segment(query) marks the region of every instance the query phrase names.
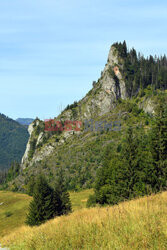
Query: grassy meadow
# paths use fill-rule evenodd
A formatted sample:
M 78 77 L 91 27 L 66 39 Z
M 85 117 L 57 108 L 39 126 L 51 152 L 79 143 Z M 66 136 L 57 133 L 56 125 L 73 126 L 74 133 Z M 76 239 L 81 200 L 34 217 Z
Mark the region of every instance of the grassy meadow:
M 79 192 L 70 192 L 70 195 L 72 206 L 73 211 L 87 207 L 86 206 L 87 200 L 89 196 L 89 195 L 93 194 L 93 189 L 86 189 L 88 190 L 84 190 Z
M 29 196 L 24 194 L 15 193 L 6 191 L 0 191 L 0 238 L 11 233 L 14 230 L 19 227 L 23 225 L 25 221 L 26 215 L 28 211 L 29 202 L 33 199 Z M 78 209 L 80 209 L 86 207 L 86 203 L 89 196 L 89 195 L 93 193 L 92 189 L 88 190 L 86 190 L 79 192 L 71 192 L 70 194 L 72 205 L 72 207 L 74 211 Z
M 9 234 L 15 230 L 17 228 L 24 224 L 25 219 L 31 197 L 28 196 L 28 195 L 16 193 L 5 191 L 0 191 L 0 238 L 4 236 L 5 235 Z
M 6 236 L 1 239 L 1 243 L 11 249 L 49 249 L 53 250 L 62 249 L 122 249 L 127 250 L 132 249 L 155 249 L 160 250 L 167 249 L 167 191 L 159 194 L 130 201 L 131 202 L 124 202 L 116 206 L 102 208 L 98 207 L 89 209 L 85 208 L 74 211 L 72 214 L 53 219 L 38 227 L 31 228 L 27 226 L 23 226 L 16 230 L 11 234 Z M 82 193 L 82 199 L 85 200 L 84 196 Z

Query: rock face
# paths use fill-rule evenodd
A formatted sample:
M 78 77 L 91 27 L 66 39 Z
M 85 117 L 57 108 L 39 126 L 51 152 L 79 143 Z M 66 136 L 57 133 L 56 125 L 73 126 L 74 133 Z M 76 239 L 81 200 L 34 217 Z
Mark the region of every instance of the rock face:
M 97 83 L 95 82 L 93 83 L 93 87 L 91 91 L 78 103 L 78 108 L 76 109 L 77 113 L 77 118 L 82 119 L 89 119 L 94 117 L 95 116 L 100 116 L 108 112 L 114 107 L 115 107 L 115 103 L 119 98 L 126 99 L 127 97 L 125 82 L 122 76 L 121 71 L 123 68 L 123 62 L 121 58 L 119 58 L 117 49 L 113 46 L 112 46 L 109 52 L 107 63 L 102 73 L 100 78 Z M 65 119 L 72 119 L 72 113 L 69 112 L 71 111 L 65 111 L 58 117 L 62 117 L 62 114 Z
M 24 169 L 27 162 L 28 164 L 28 156 L 31 149 L 31 145 L 32 137 L 33 137 L 32 135 L 35 127 L 39 126 L 40 121 L 38 120 L 33 121 L 30 125 L 29 124 L 28 131 L 30 136 L 28 141 L 24 155 L 22 159 L 21 164 L 23 167 Z
M 125 99 L 126 97 L 126 92 L 125 83 L 120 72 L 119 68 L 122 69 L 121 60 L 118 55 L 118 52 L 114 46 L 112 46 L 109 52 L 108 61 L 108 62 L 105 67 L 101 77 L 99 81 L 100 88 L 98 94 L 94 95 L 95 96 L 92 95 L 91 105 L 91 109 L 93 109 L 96 113 L 96 115 L 102 115 L 110 111 L 110 110 L 113 106 L 115 101 L 119 98 Z M 117 71 L 113 70 L 117 67 Z M 95 89 L 97 88 L 95 85 Z
M 118 52 L 114 46 L 111 46 L 111 48 L 109 52 L 108 61 L 104 69 L 103 74 L 105 76 L 105 80 L 103 82 L 104 86 L 108 83 L 110 90 L 114 93 L 116 97 L 120 97 L 120 98 L 124 99 L 127 97 L 125 83 L 123 79 L 122 75 L 120 72 L 120 68 L 121 70 L 123 69 L 122 60 L 118 55 Z M 110 70 L 113 70 L 114 73 L 117 78 L 118 78 L 118 82 L 115 81 L 112 81 L 115 79 L 112 79 L 111 75 L 108 74 Z M 110 79 L 110 85 L 108 81 L 108 80 Z M 119 92 L 118 94 L 118 90 L 119 88 Z M 118 87 L 117 84 L 117 82 L 118 83 Z
M 142 100 L 144 101 L 139 105 L 140 108 L 144 110 L 145 113 L 152 114 L 152 116 L 155 112 L 154 108 L 155 110 L 155 105 L 152 99 L 150 98 L 146 99 Z
M 109 52 L 107 63 L 102 73 L 100 78 L 97 83 L 95 81 L 93 84 L 93 88 L 89 92 L 83 99 L 79 101 L 75 109 L 69 109 L 62 112 L 57 118 L 57 120 L 80 120 L 82 121 L 86 119 L 90 119 L 95 117 L 100 116 L 108 112 L 116 106 L 116 102 L 119 98 L 126 99 L 127 96 L 126 91 L 125 82 L 122 76 L 121 71 L 123 68 L 123 63 L 122 59 L 118 56 L 118 52 L 116 48 L 112 46 Z M 32 149 L 31 147 L 31 143 L 34 139 L 34 128 L 40 125 L 40 120 L 35 120 L 29 127 L 30 138 L 28 142 L 26 150 L 22 160 L 22 168 L 24 168 L 28 165 L 30 165 L 36 162 L 41 160 L 53 152 L 56 148 L 58 144 L 63 143 L 66 138 L 73 135 L 73 133 L 69 133 L 63 132 L 63 135 L 59 142 L 59 143 L 51 142 L 48 146 L 46 142 L 41 149 L 38 149 L 37 146 L 42 143 L 46 132 L 41 132 L 37 135 L 35 135 L 35 151 L 30 160 L 29 158 L 29 154 Z

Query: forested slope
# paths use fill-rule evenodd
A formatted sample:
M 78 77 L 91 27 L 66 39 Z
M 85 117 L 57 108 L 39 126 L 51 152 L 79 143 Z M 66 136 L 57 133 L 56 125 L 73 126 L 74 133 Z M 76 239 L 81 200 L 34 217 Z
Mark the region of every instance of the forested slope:
M 29 135 L 27 130 L 26 128 L 15 121 L 9 118 L 2 114 L 0 114 L 0 169 L 10 168 L 9 167 L 12 161 L 20 161 L 24 153 L 28 139 Z

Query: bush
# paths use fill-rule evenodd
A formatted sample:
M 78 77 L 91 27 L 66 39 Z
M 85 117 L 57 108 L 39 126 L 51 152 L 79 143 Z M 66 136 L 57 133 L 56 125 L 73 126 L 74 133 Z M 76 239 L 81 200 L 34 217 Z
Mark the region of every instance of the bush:
M 13 213 L 9 211 L 8 211 L 6 212 L 5 213 L 5 217 L 9 217 L 13 215 Z
M 91 207 L 95 207 L 96 205 L 96 199 L 95 195 L 90 195 L 87 201 L 86 207 L 88 208 Z

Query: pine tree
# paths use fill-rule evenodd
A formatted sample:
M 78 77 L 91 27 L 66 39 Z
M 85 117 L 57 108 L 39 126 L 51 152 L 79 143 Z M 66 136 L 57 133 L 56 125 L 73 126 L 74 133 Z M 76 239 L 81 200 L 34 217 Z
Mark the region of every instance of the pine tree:
M 55 190 L 50 187 L 47 182 L 44 176 L 41 175 L 37 178 L 36 183 L 33 190 L 33 199 L 29 207 L 29 213 L 27 216 L 26 224 L 31 225 L 29 226 L 39 225 L 50 219 L 54 218 L 56 216 L 67 214 L 72 211 L 71 207 L 71 203 L 69 194 L 66 189 L 64 184 L 64 180 L 63 171 L 61 168 L 58 174 L 58 178 L 55 186 Z
M 27 186 L 26 190 L 28 195 L 33 196 L 34 189 L 36 181 L 35 183 L 35 177 L 33 176 L 31 176 L 27 184 Z
M 108 154 L 105 154 L 103 167 L 98 171 L 95 186 L 95 198 L 97 203 L 104 204 L 116 204 L 124 200 L 133 198 L 134 197 L 146 194 L 152 190 L 151 186 L 152 182 L 152 175 L 153 167 L 151 159 L 151 155 L 149 151 L 148 141 L 148 137 L 144 134 L 144 129 L 135 130 L 129 127 L 126 133 L 125 137 L 122 141 L 121 146 L 119 145 L 116 152 L 113 153 L 111 148 L 109 152 L 109 146 L 106 152 Z
M 26 223 L 31 226 L 35 225 L 39 225 L 49 219 L 53 218 L 54 213 L 53 198 L 53 190 L 48 184 L 45 178 L 41 175 L 37 178 L 36 184 L 34 188 L 33 195 L 33 199 L 29 207 L 29 213 L 27 216 L 27 218 Z
M 55 183 L 54 196 L 53 200 L 54 206 L 55 216 L 57 215 L 61 215 L 70 213 L 72 211 L 70 198 L 69 193 L 68 193 L 64 183 L 65 183 L 63 172 L 62 168 L 61 167 L 58 173 L 58 176 L 56 184 Z
M 140 195 L 150 194 L 153 190 L 152 186 L 153 174 L 153 166 L 152 161 L 153 163 L 152 155 L 150 151 L 149 137 L 147 133 L 146 134 L 143 127 L 139 128 L 141 129 L 135 131 L 136 135 L 136 145 L 137 145 L 135 169 L 135 181 L 133 187 L 133 196 L 142 196 Z
M 156 109 L 155 119 L 155 123 L 153 128 L 151 132 L 151 148 L 153 159 L 154 169 L 154 173 L 153 171 L 154 176 L 153 187 L 155 192 L 162 190 L 167 187 L 167 102 L 166 97 L 163 96 L 159 97 L 159 102 Z
M 122 54 L 123 58 L 126 58 L 127 56 L 127 47 L 125 39 L 122 46 Z

